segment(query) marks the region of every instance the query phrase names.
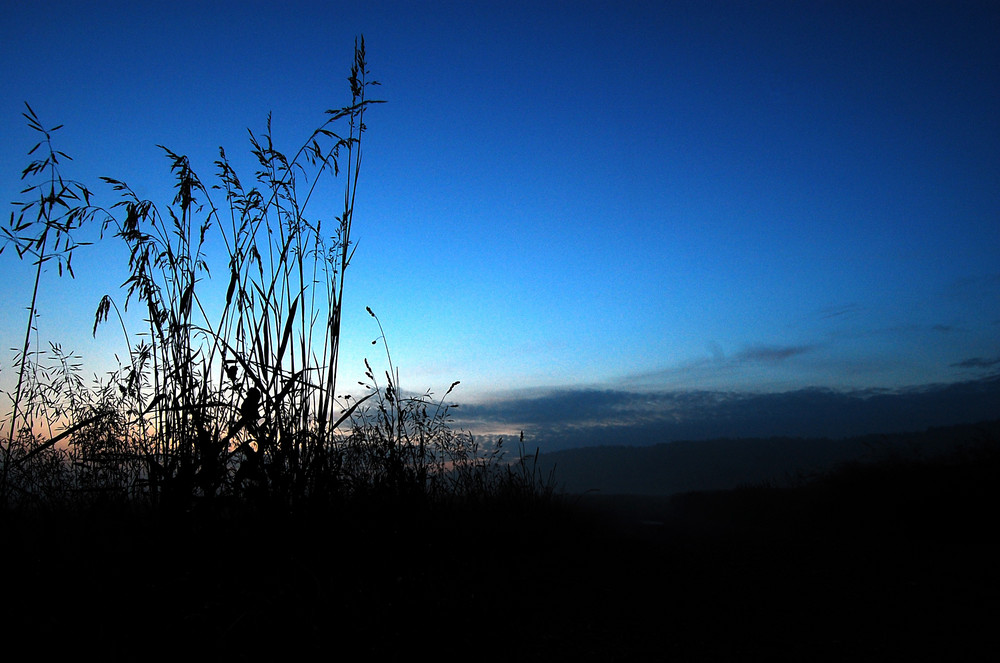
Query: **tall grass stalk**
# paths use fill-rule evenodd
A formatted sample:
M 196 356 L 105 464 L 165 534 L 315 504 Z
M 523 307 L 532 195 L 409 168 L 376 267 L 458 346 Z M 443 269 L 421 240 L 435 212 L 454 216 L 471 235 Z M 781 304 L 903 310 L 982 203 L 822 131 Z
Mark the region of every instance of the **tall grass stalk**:
M 6 502 L 17 449 L 23 452 L 26 441 L 33 438 L 33 411 L 26 404 L 26 391 L 29 381 L 38 382 L 38 360 L 43 352 L 39 347 L 36 322 L 38 297 L 44 266 L 55 261 L 60 278 L 65 273 L 73 277 L 72 260 L 75 249 L 88 243 L 75 241 L 74 233 L 96 213 L 90 207 L 90 191 L 81 183 L 64 178 L 60 168 L 62 160 L 72 160 L 68 155 L 55 149 L 52 142 L 53 136 L 63 125 L 46 129 L 28 103 L 23 115 L 31 129 L 42 136 L 28 152 L 29 156 L 39 153 L 22 171 L 21 180 L 40 179 L 37 183 L 26 186 L 21 192 L 29 200 L 14 203 L 18 213 L 11 212 L 8 226 L 2 229 L 6 240 L 0 247 L 0 254 L 9 244 L 14 246 L 19 258 L 32 257 L 35 270 L 23 341 L 15 363 L 18 369 L 14 393 L 10 396 L 11 407 L 6 444 L 3 449 L 3 467 L 0 473 L 0 503 Z
M 31 162 L 22 177 L 46 175 L 46 181 L 24 189 L 40 198 L 22 205 L 4 232 L 21 257 L 33 255 L 37 269 L 24 341 L 17 360 L 19 370 L 4 451 L 2 488 L 5 498 L 11 473 L 52 447 L 56 434 L 18 451 L 17 439 L 38 424 L 27 387 L 38 382 L 39 352 L 30 352 L 43 264 L 55 260 L 72 275 L 73 230 L 96 215 L 103 215 L 102 238 L 106 232 L 125 243 L 129 253 L 124 306 L 141 305 L 146 325 L 139 344 L 130 349 L 128 366 L 115 376 L 118 399 L 86 403 L 87 409 L 102 411 L 100 421 L 86 415 L 63 431 L 118 417 L 120 430 L 72 430 L 70 442 L 90 449 L 79 458 L 84 465 L 95 462 L 96 437 L 126 437 L 145 464 L 134 483 L 152 500 L 213 496 L 237 484 L 253 484 L 301 494 L 324 469 L 340 414 L 336 394 L 345 276 L 354 251 L 351 235 L 367 108 L 380 101 L 368 98 L 370 80 L 363 38 L 356 44 L 349 79 L 350 104 L 332 111 L 290 159 L 273 144 L 270 116 L 263 136 L 250 132 L 251 147 L 258 164 L 253 184 L 246 188 L 220 148 L 215 186 L 205 186 L 186 157 L 161 146 L 175 179 L 175 198 L 164 208 L 141 198 L 121 179 L 102 177 L 121 198 L 107 210 L 92 206 L 89 189 L 62 179 L 58 164 L 69 157 L 51 147 L 54 129 L 45 130 L 30 106 L 25 114 L 30 127 L 44 136 L 31 153 L 45 145 L 48 157 Z M 319 182 L 329 177 L 345 179 L 342 212 L 331 221 L 308 217 L 309 202 L 320 193 Z M 224 303 L 213 307 L 204 293 L 211 280 L 211 246 L 225 246 L 227 286 Z M 109 294 L 96 307 L 94 334 L 118 305 Z M 78 397 L 65 411 L 79 414 L 85 405 Z M 225 197 L 224 207 L 212 199 L 218 193 Z

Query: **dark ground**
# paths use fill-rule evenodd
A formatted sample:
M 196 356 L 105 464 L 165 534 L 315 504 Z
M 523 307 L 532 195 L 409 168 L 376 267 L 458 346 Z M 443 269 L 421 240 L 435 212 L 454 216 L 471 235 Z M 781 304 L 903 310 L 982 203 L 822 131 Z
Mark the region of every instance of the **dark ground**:
M 852 468 L 813 484 L 791 489 L 755 488 L 663 498 L 598 497 L 566 498 L 555 507 L 469 506 L 429 512 L 414 506 L 307 514 L 207 515 L 194 512 L 169 516 L 98 512 L 3 516 L 1 631 L 10 651 L 25 650 L 44 657 L 92 653 L 104 660 L 168 659 L 397 660 L 696 661 L 741 660 L 806 661 L 995 660 L 1000 599 L 996 511 L 999 463 L 994 453 L 959 460 Z

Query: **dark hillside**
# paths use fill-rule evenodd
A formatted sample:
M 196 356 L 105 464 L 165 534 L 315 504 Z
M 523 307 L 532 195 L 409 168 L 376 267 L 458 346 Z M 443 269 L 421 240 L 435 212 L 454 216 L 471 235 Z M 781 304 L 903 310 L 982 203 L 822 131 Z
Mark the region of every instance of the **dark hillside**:
M 797 661 L 976 660 L 991 645 L 1000 580 L 995 564 L 1000 548 L 994 538 L 1000 458 L 994 445 L 924 461 L 898 459 L 851 465 L 802 485 L 690 493 L 664 498 L 586 496 L 530 506 L 500 503 L 425 508 L 415 504 L 358 505 L 317 513 L 188 513 L 167 515 L 99 512 L 4 515 L 2 622 L 8 642 L 43 647 L 47 653 L 100 654 L 103 661 L 202 655 L 243 661 L 269 655 L 296 658 L 314 656 L 401 660 L 429 651 L 437 660 L 778 660 Z
M 720 490 L 764 483 L 789 484 L 814 474 L 826 472 L 844 463 L 877 461 L 889 458 L 932 458 L 1000 438 L 1000 419 L 972 425 L 931 428 L 922 433 L 862 436 L 836 440 L 808 438 L 728 439 L 671 442 L 644 447 L 616 446 L 585 448 L 542 454 L 539 461 L 546 472 L 554 467 L 560 487 L 567 493 L 599 492 L 609 494 L 664 495 L 700 490 Z

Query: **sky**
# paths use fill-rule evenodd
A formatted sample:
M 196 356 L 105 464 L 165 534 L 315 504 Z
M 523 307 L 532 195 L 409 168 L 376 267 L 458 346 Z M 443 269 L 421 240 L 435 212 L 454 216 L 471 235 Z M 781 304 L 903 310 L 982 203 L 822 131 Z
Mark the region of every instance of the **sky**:
M 377 311 L 404 388 L 441 394 L 458 379 L 455 397 L 483 427 L 503 409 L 507 427 L 529 424 L 546 403 L 597 413 L 621 401 L 676 415 L 685 393 L 778 394 L 812 390 L 901 392 L 992 378 L 1000 369 L 1000 7 L 990 2 L 285 2 L 65 2 L 5 3 L 0 48 L 0 198 L 20 201 L 20 174 L 36 139 L 21 115 L 27 101 L 47 127 L 61 123 L 55 146 L 73 157 L 63 175 L 84 182 L 107 205 L 116 198 L 99 176 L 124 179 L 142 196 L 167 204 L 173 198 L 169 166 L 157 144 L 190 157 L 194 169 L 210 181 L 220 145 L 249 179 L 248 128 L 260 134 L 270 111 L 277 143 L 293 153 L 331 109 L 348 102 L 346 79 L 356 37 L 363 34 L 380 104 L 369 112 L 353 232 L 358 248 L 347 275 L 341 375 L 352 384 L 380 333 L 364 307 Z M 39 335 L 61 343 L 96 373 L 128 349 L 112 325 L 90 334 L 97 302 L 106 291 L 122 298 L 127 256 L 106 240 L 74 256 L 75 279 L 44 275 Z M 7 250 L 0 257 L 1 335 L 8 349 L 20 344 L 32 270 Z M 312 213 L 332 218 L 339 190 L 333 187 Z M 9 389 L 11 352 L 0 358 L 0 379 Z M 602 418 L 628 422 L 631 405 Z

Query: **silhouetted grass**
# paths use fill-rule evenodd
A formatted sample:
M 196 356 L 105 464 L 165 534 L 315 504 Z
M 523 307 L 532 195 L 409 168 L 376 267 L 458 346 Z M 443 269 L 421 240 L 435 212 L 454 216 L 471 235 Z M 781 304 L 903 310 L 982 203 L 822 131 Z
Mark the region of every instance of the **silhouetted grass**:
M 175 197 L 166 206 L 140 199 L 123 179 L 102 178 L 121 198 L 108 208 L 99 207 L 91 190 L 61 174 L 69 158 L 52 145 L 58 127 L 46 128 L 29 105 L 24 116 L 41 138 L 24 173 L 26 198 L 5 228 L 6 245 L 37 265 L 23 341 L 13 363 L 18 374 L 0 442 L 1 624 L 9 645 L 44 642 L 48 656 L 98 654 L 104 659 L 222 656 L 228 659 L 347 653 L 396 656 L 432 637 L 465 638 L 481 628 L 472 609 L 485 596 L 506 597 L 505 563 L 525 542 L 545 548 L 559 531 L 551 477 L 541 476 L 521 437 L 509 454 L 503 439 L 484 441 L 451 426 L 451 385 L 443 396 L 403 392 L 380 321 L 371 309 L 388 366 L 380 373 L 365 359 L 362 398 L 351 398 L 337 379 L 346 273 L 354 255 L 354 206 L 360 168 L 370 89 L 363 39 L 354 45 L 349 104 L 334 111 L 291 158 L 272 144 L 270 118 L 264 135 L 249 134 L 257 167 L 250 184 L 242 181 L 220 148 L 215 185 L 205 185 L 186 157 L 163 147 L 175 180 Z M 123 300 L 99 294 L 93 330 L 116 319 L 129 352 L 102 382 L 87 386 L 81 376 L 81 360 L 52 342 L 43 348 L 35 321 L 44 265 L 55 264 L 69 276 L 80 233 L 89 226 L 100 230 L 100 242 L 122 242 L 129 254 Z M 342 212 L 331 222 L 310 217 L 309 204 L 329 178 L 342 181 Z M 124 311 L 138 306 L 146 319 L 139 330 L 127 328 Z M 441 618 L 447 632 L 434 635 L 427 613 L 450 615 L 458 608 L 463 614 Z
M 520 443 L 520 458 L 508 461 L 500 440 L 485 443 L 451 427 L 449 397 L 456 381 L 439 400 L 430 393 L 405 394 L 386 346 L 384 381 L 365 359 L 365 395 L 353 400 L 338 380 L 345 277 L 354 254 L 354 213 L 367 111 L 380 101 L 367 97 L 371 86 L 363 39 L 355 45 L 347 105 L 334 110 L 291 157 L 272 143 L 270 116 L 262 136 L 250 131 L 250 147 L 258 167 L 249 183 L 240 178 L 220 147 L 215 185 L 207 186 L 186 157 L 161 146 L 175 179 L 175 196 L 167 206 L 140 199 L 124 180 L 102 177 L 120 199 L 107 209 L 97 205 L 89 188 L 62 175 L 68 156 L 53 147 L 57 127 L 46 129 L 29 105 L 23 116 L 42 139 L 28 153 L 41 155 L 23 170 L 26 197 L 5 229 L 7 244 L 37 265 L 23 344 L 15 359 L 17 378 L 1 444 L 0 505 L 27 508 L 70 503 L 177 509 L 250 507 L 294 509 L 366 500 L 545 499 L 552 493 Z M 115 315 L 128 348 L 127 360 L 95 387 L 83 384 L 79 359 L 52 342 L 43 350 L 34 321 L 43 265 L 55 263 L 70 276 L 81 229 L 99 224 L 102 242 L 123 242 L 129 256 L 123 303 L 112 294 L 98 296 L 93 332 Z M 310 201 L 327 193 L 320 184 L 329 179 L 342 181 L 342 211 L 332 222 L 310 216 Z M 143 330 L 128 329 L 121 312 L 138 305 L 146 318 Z M 367 309 L 378 325 L 383 346 L 387 339 L 375 313 Z

